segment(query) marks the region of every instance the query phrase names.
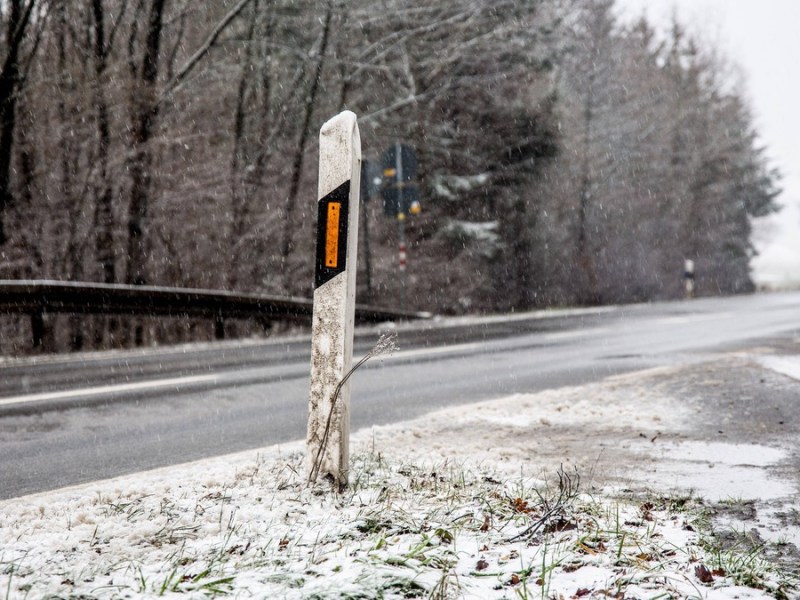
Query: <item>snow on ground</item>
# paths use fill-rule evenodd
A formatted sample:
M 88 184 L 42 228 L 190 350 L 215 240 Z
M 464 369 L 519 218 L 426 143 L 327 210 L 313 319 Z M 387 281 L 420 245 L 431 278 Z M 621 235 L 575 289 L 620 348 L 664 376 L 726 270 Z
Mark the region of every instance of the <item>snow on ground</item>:
M 11 500 L 0 503 L 0 598 L 200 598 L 227 594 L 236 598 L 703 598 L 719 600 L 798 597 L 797 581 L 751 551 L 717 546 L 710 534 L 707 507 L 702 501 L 708 456 L 725 456 L 718 468 L 765 468 L 783 458 L 778 450 L 705 446 L 684 440 L 698 409 L 669 395 L 657 382 L 671 369 L 657 369 L 583 386 L 522 395 L 439 411 L 413 421 L 363 430 L 354 434 L 350 489 L 340 495 L 304 483 L 302 442 L 262 449 Z M 674 466 L 665 486 L 650 477 L 650 467 Z M 764 475 L 777 495 L 794 493 L 790 485 Z M 689 470 L 695 479 L 684 482 L 678 474 Z
M 796 380 L 800 381 L 800 356 L 792 355 L 766 355 L 757 357 L 757 361 L 764 367 L 792 378 Z

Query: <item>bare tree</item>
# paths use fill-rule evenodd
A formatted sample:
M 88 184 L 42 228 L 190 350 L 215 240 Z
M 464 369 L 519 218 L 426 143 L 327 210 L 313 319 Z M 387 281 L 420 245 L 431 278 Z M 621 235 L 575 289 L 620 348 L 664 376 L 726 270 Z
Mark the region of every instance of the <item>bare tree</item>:
M 151 0 L 146 17 L 145 40 L 139 58 L 133 32 L 129 38 L 129 61 L 133 83 L 131 102 L 131 157 L 129 163 L 131 182 L 130 201 L 128 213 L 128 261 L 126 283 L 141 285 L 147 280 L 147 242 L 145 230 L 151 191 L 153 156 L 149 143 L 153 134 L 159 110 L 157 99 L 157 85 L 161 47 L 165 0 Z M 144 3 L 139 2 L 136 18 L 144 11 Z
M 296 148 L 294 152 L 289 179 L 289 189 L 287 193 L 284 214 L 285 226 L 280 254 L 283 279 L 283 289 L 290 293 L 294 291 L 295 287 L 294 283 L 296 279 L 290 264 L 289 259 L 294 249 L 294 223 L 298 197 L 308 143 L 312 136 L 311 120 L 315 110 L 328 48 L 335 5 L 332 0 L 327 0 L 324 19 L 320 33 L 318 46 L 315 51 L 316 59 L 312 67 L 311 75 L 307 80 L 308 88 L 302 99 L 302 114 Z
M 115 37 L 127 8 L 128 4 L 127 0 L 123 0 L 118 7 L 119 12 L 107 35 L 106 22 L 107 18 L 104 0 L 91 0 L 91 27 L 93 34 L 92 54 L 94 65 L 94 79 L 92 87 L 92 100 L 96 125 L 96 171 L 93 188 L 95 203 L 94 221 L 95 239 L 95 257 L 100 269 L 101 280 L 106 283 L 113 283 L 117 281 L 114 237 L 115 223 L 113 207 L 113 187 L 109 170 L 111 147 L 111 122 L 106 91 L 110 53 L 114 45 Z
M 0 67 L 0 248 L 6 243 L 8 234 L 5 229 L 6 211 L 14 202 L 11 177 L 11 171 L 18 100 L 24 85 L 25 76 L 26 48 L 37 45 L 30 40 L 37 38 L 38 34 L 30 35 L 31 22 L 37 0 L 9 0 L 0 5 L 0 22 L 4 27 L 3 61 Z

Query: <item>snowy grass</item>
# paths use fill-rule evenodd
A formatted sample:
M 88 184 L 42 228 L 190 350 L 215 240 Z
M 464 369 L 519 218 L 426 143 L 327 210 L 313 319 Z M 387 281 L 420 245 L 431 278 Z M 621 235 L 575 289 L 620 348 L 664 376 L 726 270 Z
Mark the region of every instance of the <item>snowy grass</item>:
M 366 445 L 352 461 L 351 485 L 342 495 L 306 485 L 300 452 L 197 463 L 188 477 L 176 477 L 176 468 L 0 503 L 0 599 L 201 598 L 510 598 L 797 598 L 797 582 L 776 570 L 752 548 L 721 548 L 714 544 L 703 502 L 689 497 L 585 494 L 577 472 L 565 469 L 539 477 L 498 475 L 487 463 L 394 460 Z

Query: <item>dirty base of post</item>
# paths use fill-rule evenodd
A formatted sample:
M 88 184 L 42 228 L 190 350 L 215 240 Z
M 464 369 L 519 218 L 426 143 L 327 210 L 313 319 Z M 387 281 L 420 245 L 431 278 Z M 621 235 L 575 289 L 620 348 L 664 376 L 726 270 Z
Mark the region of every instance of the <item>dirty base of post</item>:
M 322 464 L 322 460 L 326 447 L 335 408 L 342 388 L 348 381 L 355 371 L 373 357 L 391 354 L 397 350 L 396 340 L 397 336 L 395 331 L 381 335 L 373 349 L 353 366 L 337 386 L 332 397 L 331 407 L 322 438 L 319 445 L 317 453 L 313 460 L 308 478 L 308 483 L 316 483 Z M 341 493 L 346 486 L 346 482 L 338 481 L 328 472 L 323 478 L 330 484 L 336 486 Z

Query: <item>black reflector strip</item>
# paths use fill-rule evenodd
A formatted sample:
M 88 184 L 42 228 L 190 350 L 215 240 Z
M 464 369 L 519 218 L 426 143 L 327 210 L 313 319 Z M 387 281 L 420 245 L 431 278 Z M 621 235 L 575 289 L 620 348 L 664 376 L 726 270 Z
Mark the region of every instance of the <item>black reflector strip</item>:
M 315 278 L 315 290 L 338 274 L 344 272 L 346 266 L 347 244 L 347 228 L 349 208 L 350 180 L 348 180 L 332 191 L 318 202 L 318 221 Z

